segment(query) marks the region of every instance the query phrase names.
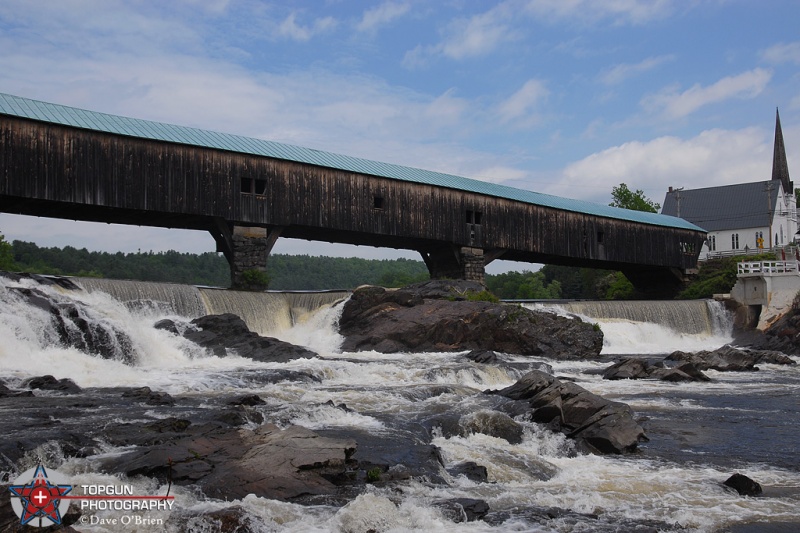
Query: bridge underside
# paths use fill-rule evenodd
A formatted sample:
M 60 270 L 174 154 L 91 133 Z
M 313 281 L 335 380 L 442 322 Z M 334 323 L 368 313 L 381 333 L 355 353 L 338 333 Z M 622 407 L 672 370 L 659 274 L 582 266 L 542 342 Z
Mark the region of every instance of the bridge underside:
M 675 268 L 625 264 L 510 250 L 479 248 L 429 240 L 297 226 L 253 226 L 237 225 L 221 218 L 187 214 L 112 208 L 101 206 L 0 196 L 0 212 L 44 217 L 118 224 L 208 231 L 217 242 L 217 251 L 223 253 L 230 265 L 232 287 L 248 288 L 244 273 L 252 270 L 265 271 L 270 252 L 279 237 L 326 242 L 410 250 L 419 252 L 428 269 L 431 278 L 465 279 L 485 283 L 485 266 L 497 259 L 512 261 L 605 269 L 622 271 L 641 293 L 654 298 L 672 296 L 679 290 L 685 280 L 685 273 Z

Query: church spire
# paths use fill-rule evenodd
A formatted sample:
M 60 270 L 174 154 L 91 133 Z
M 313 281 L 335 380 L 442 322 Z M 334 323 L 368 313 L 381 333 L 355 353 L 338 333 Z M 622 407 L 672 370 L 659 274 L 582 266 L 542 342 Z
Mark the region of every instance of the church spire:
M 783 137 L 778 110 L 776 107 L 776 123 L 774 145 L 773 165 L 772 174 L 772 180 L 781 180 L 785 194 L 789 194 L 793 193 L 793 185 L 789 176 L 788 165 Z

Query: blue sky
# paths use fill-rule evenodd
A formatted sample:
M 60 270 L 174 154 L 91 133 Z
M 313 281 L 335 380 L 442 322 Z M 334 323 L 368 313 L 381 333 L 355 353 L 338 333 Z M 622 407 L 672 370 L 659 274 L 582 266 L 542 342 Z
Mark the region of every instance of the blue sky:
M 329 1 L 181 0 L 163 1 L 67 0 L 49 1 L 3 0 L 0 4 L 0 92 L 105 112 L 257 137 L 382 161 L 451 173 L 535 191 L 608 204 L 612 187 L 623 182 L 661 204 L 668 186 L 694 188 L 769 179 L 776 106 L 780 111 L 791 176 L 800 177 L 800 2 L 776 0 L 452 0 Z M 214 251 L 213 239 L 205 233 L 114 226 L 0 215 L 0 231 L 9 239 L 30 240 L 46 246 L 74 245 L 92 250 L 123 251 L 149 250 Z M 280 240 L 274 252 L 377 257 L 398 257 L 384 250 Z M 524 264 L 501 265 L 495 269 L 526 269 Z

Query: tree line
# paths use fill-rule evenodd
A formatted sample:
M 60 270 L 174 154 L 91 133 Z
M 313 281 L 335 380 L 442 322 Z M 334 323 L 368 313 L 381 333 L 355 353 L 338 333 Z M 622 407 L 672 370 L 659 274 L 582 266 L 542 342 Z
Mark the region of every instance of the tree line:
M 19 271 L 41 274 L 164 282 L 223 287 L 230 287 L 230 270 L 227 262 L 220 254 L 211 252 L 196 254 L 173 251 L 157 252 L 114 253 L 90 251 L 69 246 L 61 247 L 41 247 L 34 243 L 16 240 L 8 244 L 0 234 L 0 270 Z M 428 272 L 423 262 L 408 259 L 378 260 L 302 255 L 273 254 L 269 257 L 267 270 L 270 290 L 312 290 L 351 289 L 364 284 L 398 287 L 429 279 Z M 485 276 L 488 289 L 502 299 L 548 299 L 571 298 L 602 299 L 616 296 L 610 289 L 618 282 L 614 272 L 547 265 L 538 272 L 517 271 Z

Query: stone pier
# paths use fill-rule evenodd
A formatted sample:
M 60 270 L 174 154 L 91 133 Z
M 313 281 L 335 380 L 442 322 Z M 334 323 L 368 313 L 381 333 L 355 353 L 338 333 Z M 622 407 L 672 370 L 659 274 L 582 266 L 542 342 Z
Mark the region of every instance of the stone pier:
M 485 284 L 485 261 L 483 249 L 472 247 L 445 246 L 439 249 L 428 252 L 420 252 L 432 279 L 459 279 L 473 281 Z

